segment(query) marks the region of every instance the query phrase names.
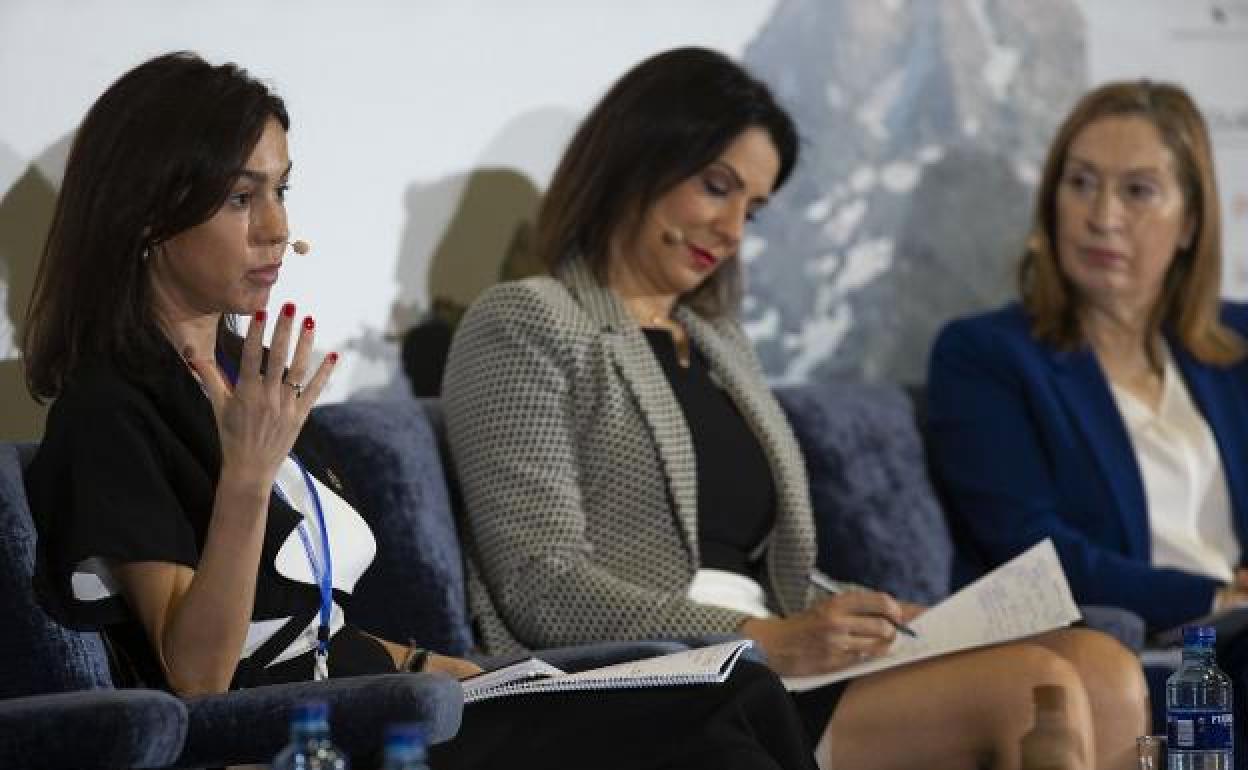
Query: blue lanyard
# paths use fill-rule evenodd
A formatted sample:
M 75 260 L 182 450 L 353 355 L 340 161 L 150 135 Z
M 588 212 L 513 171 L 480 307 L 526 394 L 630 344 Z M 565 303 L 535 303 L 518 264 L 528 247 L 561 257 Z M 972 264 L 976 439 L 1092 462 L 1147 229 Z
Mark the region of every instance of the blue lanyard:
M 332 562 L 331 551 L 322 503 L 313 478 L 302 463 L 292 452 L 289 456 L 299 470 L 314 506 L 319 528 L 324 561 L 323 566 L 318 560 L 304 521 L 300 521 L 296 527 L 312 572 L 318 586 L 320 598 L 319 623 L 317 634 L 317 656 L 328 657 L 333 599 Z M 232 363 L 218 352 L 216 361 L 233 385 L 237 382 L 237 371 Z M 275 481 L 273 487 L 274 492 L 291 508 L 298 511 L 291 500 Z
M 300 471 L 314 506 L 319 527 L 324 564 L 319 563 L 305 524 L 302 520 L 296 527 L 311 569 L 319 588 L 320 600 L 317 655 L 327 656 L 330 636 L 330 625 L 332 609 L 332 558 L 326 523 L 320 496 L 311 475 L 293 453 L 289 457 Z M 290 499 L 275 481 L 273 489 L 291 508 L 297 510 Z

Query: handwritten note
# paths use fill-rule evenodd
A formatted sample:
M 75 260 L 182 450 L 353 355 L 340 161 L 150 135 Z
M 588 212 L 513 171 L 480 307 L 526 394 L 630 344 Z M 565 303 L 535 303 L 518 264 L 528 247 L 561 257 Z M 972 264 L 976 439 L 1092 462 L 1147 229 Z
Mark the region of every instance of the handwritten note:
M 919 615 L 909 625 L 917 633 L 917 639 L 899 635 L 888 652 L 882 656 L 828 674 L 783 678 L 788 690 L 801 691 L 953 652 L 1010 641 L 1066 626 L 1081 618 L 1051 540 L 1047 539 Z

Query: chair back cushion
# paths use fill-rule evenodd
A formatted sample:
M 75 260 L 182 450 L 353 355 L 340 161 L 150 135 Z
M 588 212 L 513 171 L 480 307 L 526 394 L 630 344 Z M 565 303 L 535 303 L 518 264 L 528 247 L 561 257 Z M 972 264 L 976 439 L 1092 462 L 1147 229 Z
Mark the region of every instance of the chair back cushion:
M 330 439 L 333 459 L 376 537 L 378 550 L 373 564 L 356 586 L 350 612 L 354 623 L 364 629 L 395 641 L 416 640 L 420 645 L 447 654 L 462 654 L 474 646 L 467 611 L 462 559 L 436 436 L 419 401 L 404 398 L 381 401 L 357 401 L 322 406 L 314 409 L 314 419 Z
M 63 627 L 47 615 L 36 600 L 32 583 L 36 552 L 36 535 L 25 492 L 22 470 L 34 452 L 33 444 L 0 443 L 0 614 L 4 619 L 4 630 L 0 634 L 0 698 L 112 686 L 105 645 L 98 634 L 78 632 Z
M 818 566 L 833 578 L 859 583 L 914 602 L 931 603 L 949 594 L 954 546 L 940 506 L 929 480 L 912 402 L 901 387 L 881 384 L 820 383 L 780 388 L 775 393 L 786 412 L 803 452 L 809 477 L 818 541 Z

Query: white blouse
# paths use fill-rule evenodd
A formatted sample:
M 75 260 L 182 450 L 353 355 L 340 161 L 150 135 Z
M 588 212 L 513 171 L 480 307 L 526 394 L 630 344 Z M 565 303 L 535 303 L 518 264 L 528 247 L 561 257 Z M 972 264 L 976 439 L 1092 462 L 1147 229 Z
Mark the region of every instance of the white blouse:
M 1169 567 L 1230 582 L 1242 551 L 1233 525 L 1230 501 L 1221 459 L 1211 428 L 1194 403 L 1168 348 L 1165 349 L 1162 397 L 1155 411 L 1133 394 L 1111 383 L 1111 389 L 1133 445 L 1145 492 L 1152 545 L 1152 565 L 1159 567 Z
M 697 570 L 687 592 L 687 598 L 697 603 L 730 609 L 758 618 L 773 616 L 766 604 L 766 596 L 763 587 L 753 578 L 734 572 L 709 568 L 702 568 Z

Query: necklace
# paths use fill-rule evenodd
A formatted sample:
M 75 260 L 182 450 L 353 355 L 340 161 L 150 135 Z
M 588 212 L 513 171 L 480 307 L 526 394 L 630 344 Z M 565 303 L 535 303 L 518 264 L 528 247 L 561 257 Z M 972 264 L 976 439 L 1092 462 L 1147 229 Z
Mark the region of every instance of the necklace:
M 650 323 L 645 325 L 650 328 L 655 328 L 668 332 L 671 338 L 677 361 L 681 368 L 687 369 L 690 364 L 690 346 L 687 332 L 681 322 L 669 316 L 655 315 L 650 317 Z
M 642 328 L 648 328 L 666 331 L 670 334 L 677 362 L 681 368 L 687 369 L 690 365 L 691 357 L 689 340 L 687 332 L 683 324 L 669 313 L 656 313 L 650 308 L 637 306 L 641 304 L 625 301 L 624 306 Z

